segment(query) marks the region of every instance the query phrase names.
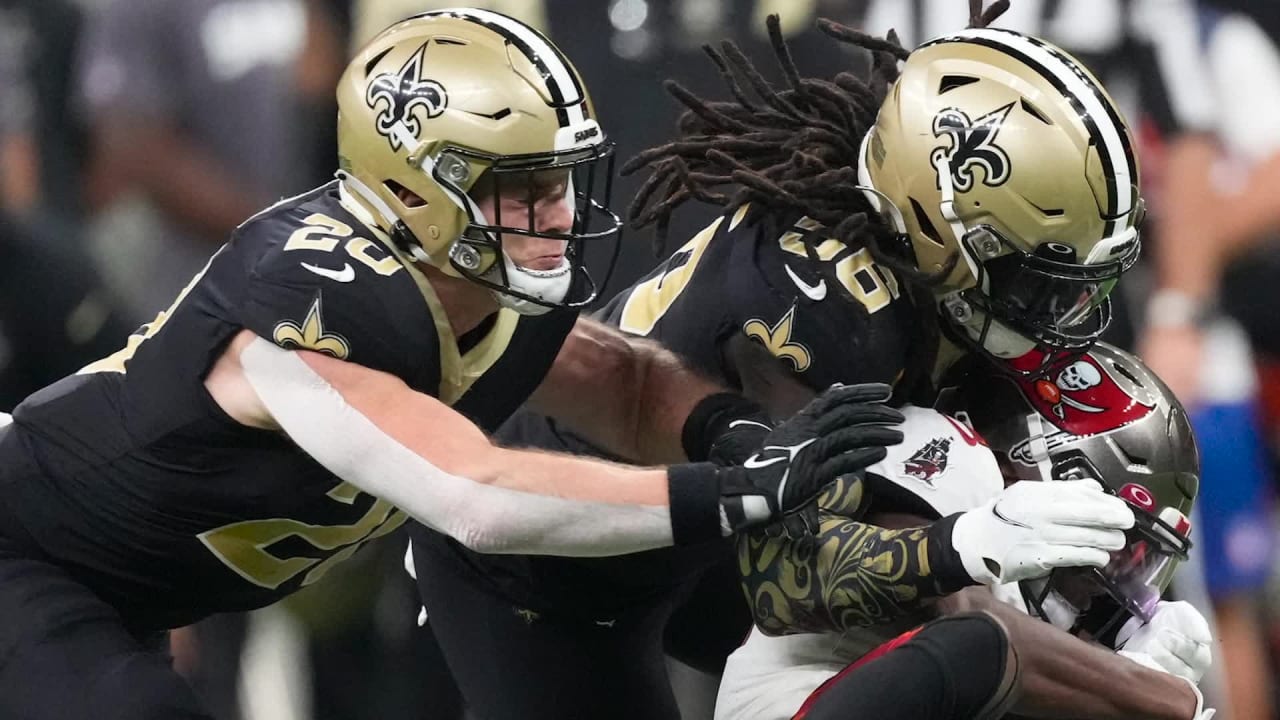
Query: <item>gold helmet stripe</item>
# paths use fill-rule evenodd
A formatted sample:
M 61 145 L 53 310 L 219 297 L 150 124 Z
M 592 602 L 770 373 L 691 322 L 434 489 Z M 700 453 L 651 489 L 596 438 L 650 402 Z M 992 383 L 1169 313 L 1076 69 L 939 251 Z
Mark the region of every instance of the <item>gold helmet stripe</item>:
M 1002 52 L 1019 61 L 1040 75 L 1064 95 L 1075 100 L 1072 104 L 1089 133 L 1095 140 L 1099 158 L 1103 164 L 1108 196 L 1103 237 L 1110 237 L 1115 233 L 1117 220 L 1133 213 L 1135 197 L 1132 191 L 1138 180 L 1132 150 L 1122 122 L 1100 89 L 1079 70 L 1075 63 L 1058 53 L 1052 52 L 1046 44 L 1016 32 L 994 29 L 968 29 L 931 41 L 928 45 L 950 42 L 968 42 Z
M 587 120 L 585 95 L 577 77 L 560 51 L 539 32 L 502 14 L 475 8 L 457 8 L 423 13 L 423 16 L 447 15 L 475 22 L 502 36 L 521 51 L 539 71 L 546 82 L 561 127 L 578 126 Z

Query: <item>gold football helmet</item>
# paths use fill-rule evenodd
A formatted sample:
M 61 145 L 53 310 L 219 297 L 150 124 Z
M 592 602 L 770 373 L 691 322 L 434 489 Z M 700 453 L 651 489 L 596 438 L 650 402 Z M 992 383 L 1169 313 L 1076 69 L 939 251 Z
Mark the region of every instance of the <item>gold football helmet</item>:
M 906 242 L 920 270 L 940 277 L 935 293 L 945 317 L 962 331 L 950 334 L 990 355 L 1006 358 L 1024 357 L 1039 346 L 1045 358 L 1083 351 L 1095 341 L 1110 320 L 1109 293 L 1120 275 L 1134 264 L 1140 248 L 1138 226 L 1144 216 L 1133 140 L 1120 111 L 1095 78 L 1067 53 L 1041 40 L 1007 30 L 970 29 L 923 44 L 909 55 L 860 148 L 859 178 L 865 195 Z
M 582 79 L 563 54 L 540 33 L 505 15 L 477 9 L 454 9 L 423 13 L 387 28 L 359 51 L 342 76 L 337 90 L 339 175 L 344 188 L 404 252 L 443 271 L 490 286 L 504 305 L 532 315 L 553 307 L 586 305 L 598 291 L 584 264 L 584 241 L 611 238 L 616 261 L 619 218 L 608 208 L 613 148 L 598 124 Z M 504 233 L 568 241 L 563 261 L 551 270 L 526 269 L 514 264 L 501 248 Z M 547 185 L 547 177 L 556 178 L 574 204 L 573 228 L 566 233 L 536 228 L 533 207 L 536 188 Z M 495 203 L 495 217 L 484 217 L 471 193 L 482 189 L 486 192 L 529 192 L 528 213 L 502 218 L 501 203 Z

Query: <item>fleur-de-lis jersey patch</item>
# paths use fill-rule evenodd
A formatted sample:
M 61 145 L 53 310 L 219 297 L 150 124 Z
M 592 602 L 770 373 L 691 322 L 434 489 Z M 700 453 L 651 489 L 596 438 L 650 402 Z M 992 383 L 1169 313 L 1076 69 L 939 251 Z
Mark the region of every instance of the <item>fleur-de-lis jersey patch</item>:
M 280 321 L 273 330 L 273 340 L 282 347 L 289 349 L 306 349 L 327 354 L 338 359 L 346 359 L 350 353 L 349 342 L 337 333 L 326 333 L 323 326 L 321 311 L 321 298 L 317 296 L 308 311 L 301 325 L 289 320 Z
M 796 307 L 794 303 L 787 312 L 775 324 L 770 325 L 760 318 L 748 320 L 743 326 L 743 332 L 749 337 L 760 341 L 774 356 L 789 361 L 796 372 L 803 372 L 811 366 L 811 353 L 805 345 L 791 341 Z

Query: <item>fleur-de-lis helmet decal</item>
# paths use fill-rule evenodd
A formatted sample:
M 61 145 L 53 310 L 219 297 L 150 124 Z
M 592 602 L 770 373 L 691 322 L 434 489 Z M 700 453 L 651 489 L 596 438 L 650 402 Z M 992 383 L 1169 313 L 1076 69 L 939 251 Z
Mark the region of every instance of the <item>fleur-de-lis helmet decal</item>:
M 388 72 L 378 75 L 369 83 L 365 101 L 378 112 L 375 119 L 378 132 L 387 139 L 393 150 L 399 150 L 403 145 L 393 129 L 397 123 L 402 124 L 411 135 L 418 138 L 421 133 L 421 122 L 414 109 L 424 108 L 427 118 L 433 118 L 442 114 L 447 106 L 448 98 L 445 88 L 439 82 L 421 77 L 428 43 L 424 42 L 395 73 Z
M 941 173 L 945 167 L 949 167 L 955 191 L 968 192 L 973 188 L 975 166 L 984 169 L 982 183 L 995 188 L 1007 181 L 1010 175 L 1011 165 L 1007 153 L 995 143 L 996 137 L 1014 103 L 1009 103 L 972 121 L 961 109 L 949 108 L 941 111 L 933 118 L 933 135 L 947 138 L 949 143 L 934 149 L 931 160 L 936 171 Z M 943 187 L 939 178 L 939 188 Z

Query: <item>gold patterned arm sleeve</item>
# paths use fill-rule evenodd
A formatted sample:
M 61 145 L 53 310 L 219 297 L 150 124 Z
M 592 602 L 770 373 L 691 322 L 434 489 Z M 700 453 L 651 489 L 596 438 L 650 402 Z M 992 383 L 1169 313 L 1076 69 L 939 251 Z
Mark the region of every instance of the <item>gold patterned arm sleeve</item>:
M 762 532 L 739 535 L 738 558 L 744 589 L 757 625 L 768 635 L 808 632 L 836 632 L 888 622 L 915 613 L 932 600 L 972 584 L 949 541 L 955 515 L 925 527 L 889 530 L 825 510 L 820 511 L 817 535 L 803 538 L 771 537 Z M 846 503 L 845 511 L 861 502 Z

